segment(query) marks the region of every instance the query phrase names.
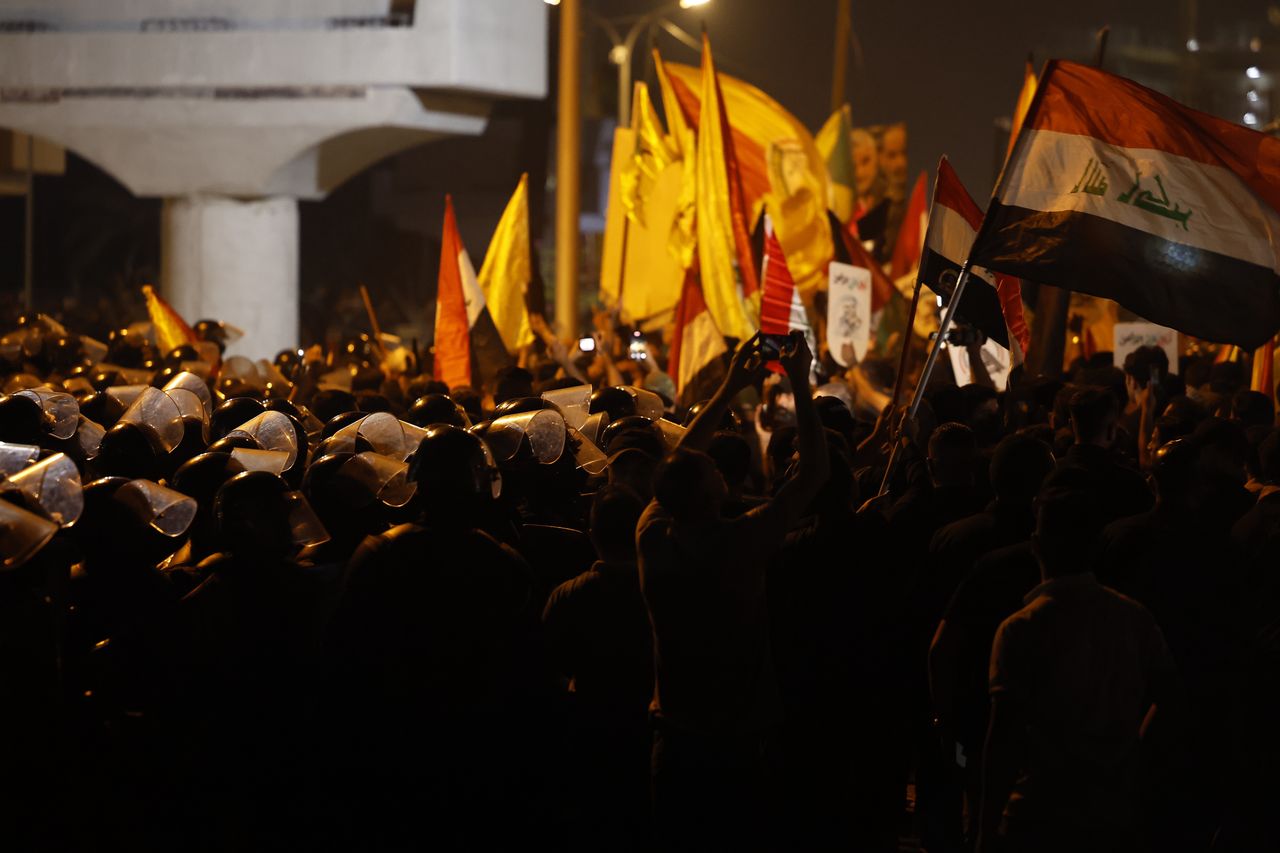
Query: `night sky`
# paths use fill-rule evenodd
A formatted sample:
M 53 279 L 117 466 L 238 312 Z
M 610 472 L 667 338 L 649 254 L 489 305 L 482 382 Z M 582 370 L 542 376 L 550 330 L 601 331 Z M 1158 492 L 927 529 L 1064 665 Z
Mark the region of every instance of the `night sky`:
M 1185 42 L 1185 3 L 1180 0 L 932 0 L 853 0 L 853 28 L 862 56 L 851 56 L 846 93 L 856 124 L 906 121 L 910 134 L 912 172 L 934 169 L 938 156 L 945 153 L 976 197 L 986 196 L 994 180 L 995 118 L 1011 113 L 1028 51 L 1034 52 L 1037 68 L 1051 55 L 1088 61 L 1093 53 L 1092 32 L 1108 23 L 1118 39 Z M 764 89 L 816 131 L 829 112 L 836 0 L 713 0 L 708 7 L 674 13 L 671 17 L 695 35 L 704 19 L 722 71 L 735 74 Z M 1200 0 L 1197 31 L 1203 41 L 1250 21 L 1272 36 L 1267 45 L 1280 41 L 1280 30 L 1266 24 L 1269 3 L 1264 0 Z M 608 16 L 646 11 L 658 5 L 652 0 L 583 1 Z M 697 62 L 695 54 L 663 34 L 659 42 L 665 56 L 682 62 Z

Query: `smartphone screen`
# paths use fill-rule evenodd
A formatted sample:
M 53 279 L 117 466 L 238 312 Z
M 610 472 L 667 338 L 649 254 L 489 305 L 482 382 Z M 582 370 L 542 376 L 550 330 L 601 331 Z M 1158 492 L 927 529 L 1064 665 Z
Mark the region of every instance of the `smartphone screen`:
M 595 339 L 589 336 L 580 338 L 578 342 L 578 349 L 582 352 L 593 352 L 595 349 Z

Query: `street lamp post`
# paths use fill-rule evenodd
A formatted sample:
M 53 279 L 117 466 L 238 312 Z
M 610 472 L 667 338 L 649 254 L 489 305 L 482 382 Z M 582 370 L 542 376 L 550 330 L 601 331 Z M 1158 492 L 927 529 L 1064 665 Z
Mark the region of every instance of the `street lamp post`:
M 557 134 L 555 314 L 558 333 L 563 337 L 576 337 L 578 324 L 578 289 L 580 246 L 580 174 L 581 114 L 580 91 L 581 47 L 580 19 L 583 12 L 604 29 L 613 44 L 609 58 L 619 67 L 618 92 L 618 119 L 621 126 L 630 124 L 631 61 L 635 44 L 641 33 L 675 9 L 706 5 L 711 0 L 680 0 L 668 3 L 637 19 L 624 37 L 613 23 L 584 8 L 582 0 L 545 0 L 548 4 L 560 7 Z
M 629 126 L 630 120 L 632 77 L 632 62 L 635 45 L 640 35 L 648 30 L 666 15 L 678 9 L 687 9 L 707 5 L 711 0 L 678 0 L 664 5 L 636 19 L 624 37 L 612 22 L 588 10 L 588 16 L 606 32 L 612 45 L 609 57 L 611 62 L 618 66 L 618 126 Z

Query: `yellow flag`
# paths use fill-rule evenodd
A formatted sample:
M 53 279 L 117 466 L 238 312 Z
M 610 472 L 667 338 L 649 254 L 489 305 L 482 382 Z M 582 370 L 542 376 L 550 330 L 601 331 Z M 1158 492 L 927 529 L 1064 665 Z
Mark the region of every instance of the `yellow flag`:
M 664 131 L 651 102 L 647 86 L 644 82 L 635 82 L 632 109 L 632 129 L 634 136 L 634 153 L 622 166 L 620 177 L 622 200 L 628 216 L 633 222 L 641 226 L 645 224 L 644 205 L 659 177 L 667 166 L 679 159 L 680 153 Z
M 730 128 L 721 98 L 709 42 L 704 33 L 703 42 L 700 107 L 697 143 L 696 170 L 697 209 L 695 221 L 702 288 L 710 313 L 723 335 L 744 340 L 754 334 L 755 326 L 750 319 L 745 299 L 758 289 L 756 268 L 750 253 L 741 203 L 741 186 Z
M 740 174 L 748 226 L 756 220 L 768 195 L 777 203 L 780 218 L 773 223 L 795 282 L 806 294 L 826 284 L 828 264 L 835 252 L 827 222 L 828 172 L 826 163 L 807 127 L 764 91 L 724 73 L 717 74 L 724 109 L 728 117 Z M 704 85 L 702 71 L 697 67 L 667 62 L 665 66 L 673 91 L 686 107 L 686 114 L 702 116 L 699 94 Z
M 521 178 L 507 205 L 491 239 L 478 278 L 491 317 L 507 350 L 513 353 L 533 342 L 526 301 L 526 292 L 532 277 L 528 205 L 528 176 L 526 172 Z
M 669 250 L 683 269 L 687 269 L 693 261 L 696 242 L 695 212 L 696 206 L 696 145 L 695 134 L 686 119 L 680 102 L 673 89 L 663 61 L 656 48 L 653 53 L 669 135 L 683 165 L 682 179 L 668 245 Z
M 1012 154 L 1012 150 L 1030 107 L 1037 87 L 1037 78 L 1031 60 L 1027 59 L 1025 68 L 1023 85 L 1019 94 L 1012 119 L 1011 132 L 1006 155 L 1006 159 Z
M 148 285 L 143 285 L 142 289 L 149 317 L 152 324 L 158 347 L 166 354 L 179 346 L 196 343 L 196 336 L 190 327 L 174 309 Z

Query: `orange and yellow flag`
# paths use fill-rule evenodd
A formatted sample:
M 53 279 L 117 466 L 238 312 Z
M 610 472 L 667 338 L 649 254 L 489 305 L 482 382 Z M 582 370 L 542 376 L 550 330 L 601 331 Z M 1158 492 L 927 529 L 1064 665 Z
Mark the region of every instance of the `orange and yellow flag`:
M 180 315 L 157 293 L 151 285 L 143 285 L 142 289 L 149 317 L 153 327 L 158 347 L 167 353 L 178 347 L 189 344 L 194 345 L 197 341 L 195 333 Z

